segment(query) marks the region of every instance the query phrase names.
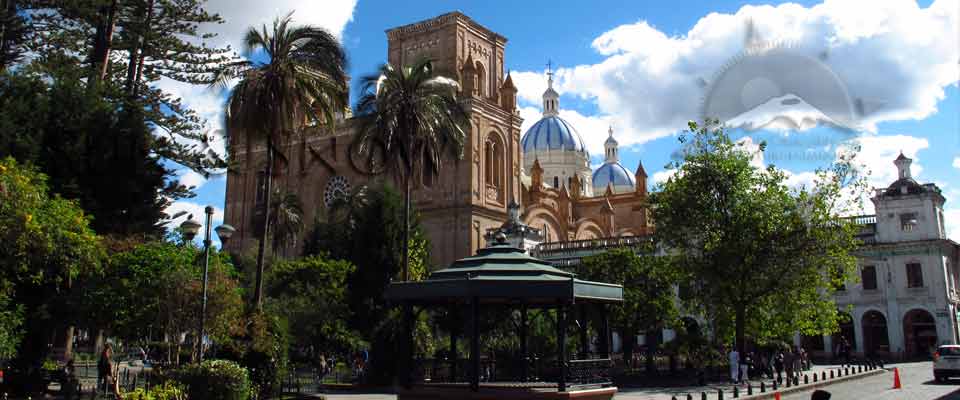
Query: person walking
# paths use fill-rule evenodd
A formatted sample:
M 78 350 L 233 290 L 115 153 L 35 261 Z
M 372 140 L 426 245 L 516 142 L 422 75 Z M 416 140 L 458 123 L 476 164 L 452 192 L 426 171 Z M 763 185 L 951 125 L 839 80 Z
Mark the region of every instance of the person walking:
M 728 354 L 729 363 L 731 380 L 736 384 L 739 380 L 739 371 L 740 355 L 735 346 L 732 346 L 730 351 Z
M 786 351 L 784 355 L 784 367 L 786 379 L 791 380 L 793 379 L 795 372 L 795 362 L 796 356 L 792 349 L 788 346 Z
M 739 382 L 745 382 L 749 380 L 749 368 L 752 361 L 751 355 L 749 352 L 745 352 L 739 359 Z
M 117 400 L 121 399 L 119 391 L 119 383 L 117 379 L 118 373 L 116 364 L 112 360 L 113 354 L 112 345 L 107 343 L 101 353 L 98 362 L 98 384 L 95 392 L 102 389 L 104 393 L 111 393 Z
M 782 374 L 784 370 L 784 355 L 782 351 L 778 350 L 774 356 L 774 361 L 773 359 L 774 367 L 776 374 L 776 379 L 778 383 L 782 383 Z

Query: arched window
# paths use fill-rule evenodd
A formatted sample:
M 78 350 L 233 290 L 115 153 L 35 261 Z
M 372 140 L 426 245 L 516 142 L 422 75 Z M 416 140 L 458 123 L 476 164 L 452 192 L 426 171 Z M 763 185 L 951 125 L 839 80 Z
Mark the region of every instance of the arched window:
M 505 181 L 505 168 L 504 163 L 505 147 L 497 134 L 490 132 L 484 146 L 484 157 L 485 161 L 484 170 L 484 179 L 487 189 L 487 199 L 503 202 L 503 197 Z
M 478 96 L 485 96 L 486 94 L 485 85 L 486 87 L 486 76 L 485 69 L 482 63 L 476 62 L 477 81 L 476 90 Z

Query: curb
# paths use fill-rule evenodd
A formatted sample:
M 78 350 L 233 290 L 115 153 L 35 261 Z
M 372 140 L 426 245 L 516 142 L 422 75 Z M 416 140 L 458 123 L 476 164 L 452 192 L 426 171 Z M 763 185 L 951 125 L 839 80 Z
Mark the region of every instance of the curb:
M 834 384 L 881 374 L 888 371 L 882 368 L 877 369 L 847 376 L 838 377 L 825 381 L 821 381 L 814 383 L 805 384 L 788 388 L 781 388 L 776 391 L 772 391 L 748 396 L 741 396 L 737 399 L 753 400 L 766 399 L 774 399 L 777 392 L 783 395 L 811 390 L 828 386 Z

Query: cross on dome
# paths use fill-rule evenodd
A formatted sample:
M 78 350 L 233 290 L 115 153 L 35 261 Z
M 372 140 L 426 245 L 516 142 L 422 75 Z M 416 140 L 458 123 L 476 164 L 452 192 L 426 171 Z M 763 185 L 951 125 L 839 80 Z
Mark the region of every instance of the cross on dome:
M 559 94 L 552 88 L 553 80 L 552 62 L 548 60 L 547 67 L 548 87 L 543 95 L 543 116 L 546 117 L 559 115 Z

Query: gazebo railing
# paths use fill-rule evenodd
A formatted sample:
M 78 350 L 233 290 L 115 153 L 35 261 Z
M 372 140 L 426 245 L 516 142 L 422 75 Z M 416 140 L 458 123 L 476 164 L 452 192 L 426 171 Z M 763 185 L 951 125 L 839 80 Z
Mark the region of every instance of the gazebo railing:
M 509 382 L 516 383 L 525 382 L 533 384 L 540 382 L 556 382 L 559 376 L 560 367 L 556 359 L 543 359 L 536 357 L 529 357 L 525 380 L 518 367 L 507 360 L 498 361 L 486 359 L 480 361 L 480 382 Z M 457 383 L 468 383 L 472 374 L 472 367 L 469 359 L 457 359 L 455 369 L 452 360 L 446 358 L 416 359 L 411 377 L 413 382 L 434 384 Z M 613 364 L 611 358 L 570 360 L 566 363 L 566 380 L 570 386 L 604 386 L 612 383 L 610 371 Z
M 612 364 L 612 360 L 608 358 L 592 359 L 570 360 L 567 365 L 567 382 L 571 385 L 575 386 L 604 385 L 611 385 L 612 381 L 610 373 Z

